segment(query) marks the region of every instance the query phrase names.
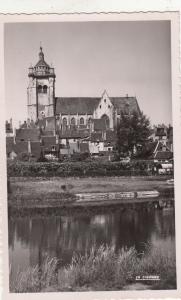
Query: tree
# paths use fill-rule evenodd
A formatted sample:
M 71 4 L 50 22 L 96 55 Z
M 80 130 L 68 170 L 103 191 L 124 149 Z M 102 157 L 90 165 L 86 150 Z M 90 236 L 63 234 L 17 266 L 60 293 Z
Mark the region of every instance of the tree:
M 142 113 L 144 112 L 138 113 L 135 110 L 132 115 L 127 115 L 123 113 L 121 113 L 120 121 L 117 127 L 117 148 L 119 155 L 127 155 L 131 154 L 132 157 L 135 153 L 139 153 L 144 152 L 145 147 L 147 141 L 150 134 L 150 122 L 148 118 Z

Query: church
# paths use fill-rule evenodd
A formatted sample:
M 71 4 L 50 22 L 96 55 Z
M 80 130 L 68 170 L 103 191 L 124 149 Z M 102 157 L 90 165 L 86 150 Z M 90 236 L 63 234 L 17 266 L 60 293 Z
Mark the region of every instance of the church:
M 75 154 L 100 155 L 110 155 L 116 147 L 116 127 L 122 114 L 132 115 L 135 110 L 139 115 L 140 111 L 136 97 L 130 97 L 127 95 L 124 97 L 112 97 L 105 91 L 98 97 L 57 97 L 55 93 L 55 81 L 56 77 L 54 68 L 45 61 L 44 55 L 42 47 L 40 47 L 38 61 L 35 65 L 30 67 L 28 72 L 29 82 L 27 90 L 27 102 L 28 118 L 13 134 L 12 129 L 12 120 L 6 124 L 7 144 L 7 156 L 12 159 L 21 157 L 27 154 L 37 160 L 41 157 L 54 157 L 58 159 L 62 156 L 70 156 Z
M 39 58 L 38 62 L 34 67 L 30 67 L 28 75 L 29 79 L 29 84 L 27 89 L 28 111 L 28 118 L 34 122 L 39 122 L 40 124 L 44 124 L 45 129 L 54 129 L 62 131 L 69 129 L 90 129 L 92 132 L 97 127 L 103 130 L 109 129 L 113 131 L 119 121 L 121 113 L 122 112 L 129 115 L 135 111 L 139 113 L 140 111 L 136 97 L 130 97 L 127 95 L 124 97 L 110 97 L 105 90 L 100 97 L 57 97 L 55 94 L 55 79 L 56 77 L 54 68 L 49 65 L 45 60 L 42 47 L 40 47 Z

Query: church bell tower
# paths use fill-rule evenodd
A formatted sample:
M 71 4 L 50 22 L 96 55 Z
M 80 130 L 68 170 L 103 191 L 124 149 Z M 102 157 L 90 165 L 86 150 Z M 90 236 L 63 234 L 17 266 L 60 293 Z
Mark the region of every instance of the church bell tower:
M 55 95 L 55 77 L 54 68 L 51 67 L 45 62 L 42 47 L 40 47 L 39 57 L 39 61 L 34 67 L 30 67 L 28 75 L 29 79 L 29 84 L 27 89 L 28 109 L 28 118 L 35 122 L 39 119 L 41 119 L 49 117 L 53 117 L 55 113 L 55 101 L 54 103 Z

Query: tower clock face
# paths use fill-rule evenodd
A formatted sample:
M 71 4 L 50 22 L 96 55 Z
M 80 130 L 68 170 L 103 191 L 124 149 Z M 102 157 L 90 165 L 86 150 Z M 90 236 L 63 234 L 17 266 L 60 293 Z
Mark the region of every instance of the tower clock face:
M 44 111 L 40 111 L 39 114 L 39 118 L 43 119 L 44 117 L 45 119 L 45 112 Z

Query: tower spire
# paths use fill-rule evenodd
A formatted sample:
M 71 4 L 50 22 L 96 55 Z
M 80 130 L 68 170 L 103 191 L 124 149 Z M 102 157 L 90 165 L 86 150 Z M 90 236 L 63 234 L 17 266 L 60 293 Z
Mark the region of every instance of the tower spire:
M 40 49 L 39 56 L 39 60 L 43 60 L 44 62 L 44 55 L 42 45 L 40 41 Z

